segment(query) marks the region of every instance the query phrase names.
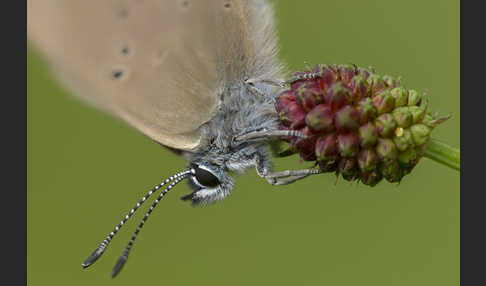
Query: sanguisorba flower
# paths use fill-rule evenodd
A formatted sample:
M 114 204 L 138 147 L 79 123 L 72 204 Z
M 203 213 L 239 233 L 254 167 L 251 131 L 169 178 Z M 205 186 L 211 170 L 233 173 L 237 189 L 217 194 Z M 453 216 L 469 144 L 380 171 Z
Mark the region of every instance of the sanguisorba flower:
M 428 112 L 428 100 L 421 94 L 414 90 L 405 88 L 396 78 L 389 76 L 382 76 L 369 69 L 365 69 L 350 65 L 317 65 L 314 69 L 295 73 L 289 89 L 279 95 L 276 102 L 276 107 L 281 123 L 281 129 L 290 130 L 298 130 L 309 136 L 305 139 L 292 137 L 282 138 L 289 143 L 292 151 L 300 153 L 301 158 L 306 161 L 316 161 L 323 172 L 334 172 L 349 181 L 359 180 L 367 185 L 374 186 L 384 178 L 390 182 L 398 182 L 413 169 L 422 156 L 429 140 L 432 129 L 450 117 L 438 118 Z

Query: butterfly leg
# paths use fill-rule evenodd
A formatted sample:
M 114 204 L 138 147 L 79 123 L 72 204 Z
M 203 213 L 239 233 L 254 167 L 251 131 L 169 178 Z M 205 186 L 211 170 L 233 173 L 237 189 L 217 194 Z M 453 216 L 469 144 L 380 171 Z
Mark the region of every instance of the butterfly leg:
M 299 131 L 295 130 L 255 130 L 247 132 L 246 132 L 242 134 L 238 135 L 233 138 L 233 141 L 237 142 L 240 141 L 246 141 L 260 139 L 268 139 L 278 137 L 283 137 L 287 136 L 303 138 L 303 139 L 307 138 L 307 135 Z
M 255 96 L 262 97 L 266 97 L 266 96 L 263 91 L 262 91 L 256 87 L 255 86 L 255 85 L 246 81 L 245 80 L 246 88 Z
M 260 79 L 245 79 L 244 83 L 249 92 L 255 96 L 260 97 L 266 98 L 274 102 L 275 98 L 275 96 L 279 93 L 273 92 L 275 91 L 270 92 L 267 88 L 264 88 L 264 86 L 274 86 L 282 88 L 286 87 L 285 86 L 285 82 L 283 81 L 279 81 Z
M 318 72 L 312 72 L 314 73 L 300 74 L 296 75 L 291 77 L 285 81 L 285 84 L 291 84 L 298 81 L 303 80 L 318 78 L 322 76 L 322 74 Z
M 322 173 L 322 171 L 318 169 L 287 170 L 276 172 L 270 172 L 270 161 L 262 156 L 257 154 L 256 159 L 256 170 L 259 176 L 267 180 L 267 182 L 273 185 L 284 185 L 289 184 L 301 179 L 308 177 L 308 176 Z
M 320 170 L 316 169 L 304 169 L 300 170 L 288 170 L 277 172 L 271 172 L 267 173 L 264 177 L 270 184 L 275 185 L 284 185 L 289 184 L 301 179 L 308 177 L 308 176 L 322 173 Z
M 285 87 L 286 81 L 281 81 L 266 79 L 247 79 L 246 78 L 245 83 L 251 86 L 253 86 L 257 83 L 263 83 L 274 86 L 281 87 Z
M 287 84 L 291 84 L 297 81 L 318 78 L 322 76 L 322 72 L 314 72 L 310 73 L 302 74 L 295 75 L 286 80 L 282 81 L 271 80 L 265 79 L 246 79 L 245 82 L 251 89 L 251 87 L 255 88 L 255 83 L 264 83 L 275 86 L 282 87 L 282 88 L 286 86 Z M 307 66 L 308 69 L 312 69 L 312 67 L 308 65 Z

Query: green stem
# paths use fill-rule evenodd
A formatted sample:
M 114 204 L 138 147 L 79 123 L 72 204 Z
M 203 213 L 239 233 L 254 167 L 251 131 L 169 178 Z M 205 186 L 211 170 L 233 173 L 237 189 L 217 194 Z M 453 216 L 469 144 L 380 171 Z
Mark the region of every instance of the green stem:
M 450 146 L 440 141 L 431 138 L 426 148 L 424 156 L 437 162 L 445 165 L 456 170 L 460 171 L 460 150 L 456 148 Z

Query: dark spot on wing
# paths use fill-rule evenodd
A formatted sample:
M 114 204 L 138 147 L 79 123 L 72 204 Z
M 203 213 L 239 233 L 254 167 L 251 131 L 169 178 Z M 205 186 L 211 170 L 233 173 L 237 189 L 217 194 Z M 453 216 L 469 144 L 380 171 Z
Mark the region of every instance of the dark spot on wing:
M 108 70 L 104 72 L 107 78 L 113 81 L 120 82 L 125 81 L 129 78 L 130 78 L 130 68 L 124 65 L 113 65 L 109 67 L 108 66 Z
M 112 72 L 112 77 L 115 79 L 121 79 L 124 74 L 124 71 L 119 69 L 114 69 Z
M 112 80 L 121 81 L 121 80 L 125 80 L 128 78 L 129 74 L 129 69 L 123 66 L 113 66 L 110 70 L 110 71 L 109 75 Z
M 125 57 L 130 56 L 132 52 L 130 48 L 127 46 L 123 46 L 121 50 L 121 55 Z

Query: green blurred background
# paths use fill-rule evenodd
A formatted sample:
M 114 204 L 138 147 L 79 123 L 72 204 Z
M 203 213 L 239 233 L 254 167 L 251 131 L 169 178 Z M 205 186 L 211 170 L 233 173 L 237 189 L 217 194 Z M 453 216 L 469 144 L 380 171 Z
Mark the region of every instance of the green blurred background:
M 154 212 L 138 239 L 124 270 L 114 281 L 109 277 L 111 269 L 146 209 L 142 209 L 122 230 L 99 261 L 91 268 L 82 270 L 81 263 L 150 187 L 186 166 L 183 160 L 117 120 L 80 102 L 65 90 L 48 74 L 45 63 L 30 49 L 27 55 L 28 110 L 28 215 L 27 260 L 29 285 L 132 285 L 136 283 L 151 285 L 375 285 L 459 285 L 459 173 L 424 158 L 412 174 L 406 176 L 399 186 L 384 182 L 373 188 L 340 180 L 335 185 L 335 176 L 329 174 L 313 177 L 288 186 L 271 187 L 252 171 L 237 178 L 233 194 L 225 200 L 206 208 L 194 208 L 178 199 L 189 191 L 185 183 L 173 190 Z M 275 1 L 281 47 L 281 57 L 293 70 L 302 69 L 305 63 L 354 63 L 360 66 L 374 66 L 379 73 L 402 76 L 406 86 L 426 92 L 431 100 L 431 109 L 444 114 L 453 113 L 453 118 L 436 129 L 432 135 L 454 146 L 459 146 L 460 103 L 459 78 L 459 1 L 336 0 L 302 1 Z M 274 160 L 278 170 L 304 167 L 297 157 Z

